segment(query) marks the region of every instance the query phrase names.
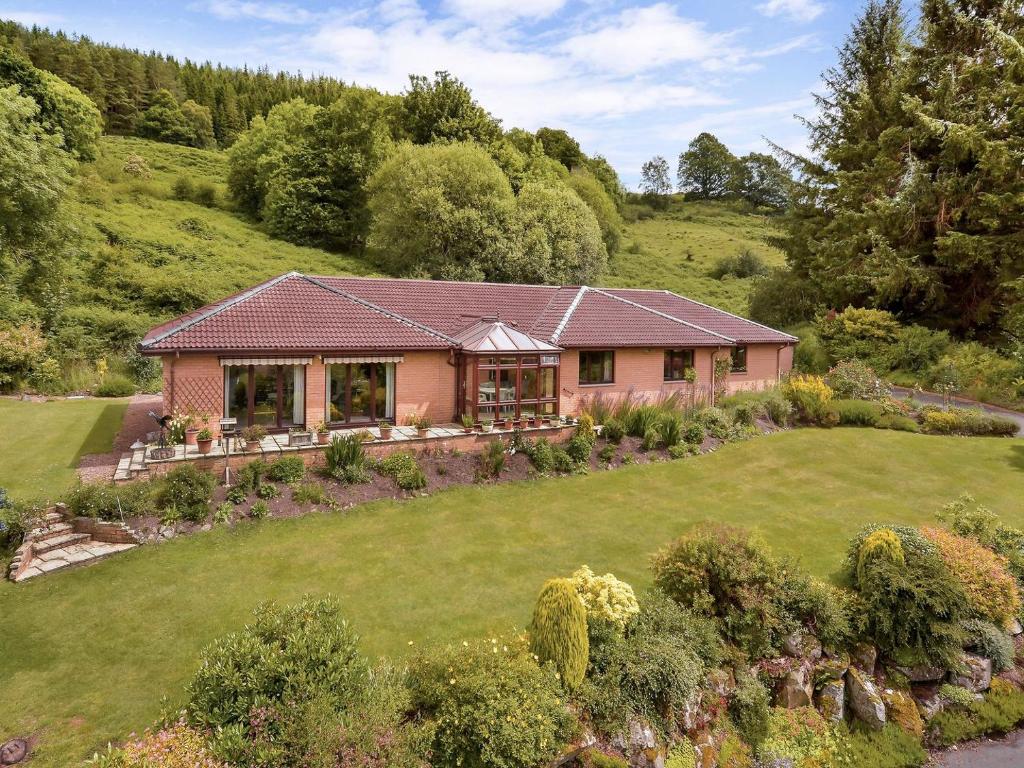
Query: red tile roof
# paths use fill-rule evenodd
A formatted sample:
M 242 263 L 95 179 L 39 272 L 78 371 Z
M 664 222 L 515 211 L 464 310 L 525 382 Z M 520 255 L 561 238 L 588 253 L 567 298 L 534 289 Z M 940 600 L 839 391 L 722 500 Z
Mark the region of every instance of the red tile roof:
M 796 343 L 794 337 L 666 291 L 393 279 L 306 276 L 291 272 L 151 329 L 141 344 L 141 351 L 154 354 L 169 351 L 277 351 L 404 350 L 461 348 L 464 334 L 484 318 L 497 319 L 515 331 L 561 347 L 692 346 L 729 346 L 735 343 Z

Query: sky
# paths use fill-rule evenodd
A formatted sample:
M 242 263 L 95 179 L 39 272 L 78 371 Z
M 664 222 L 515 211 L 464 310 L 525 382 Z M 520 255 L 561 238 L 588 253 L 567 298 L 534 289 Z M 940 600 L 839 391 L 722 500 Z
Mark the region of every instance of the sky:
M 813 116 L 812 92 L 820 91 L 820 73 L 835 61 L 835 51 L 859 10 L 858 0 L 705 0 L 634 2 L 603 0 L 373 0 L 340 3 L 326 0 L 61 0 L 0 0 L 0 17 L 85 35 L 95 40 L 198 60 L 328 75 L 391 92 L 402 92 L 410 75 L 447 70 L 470 86 L 478 100 L 508 128 L 561 127 L 578 139 L 585 153 L 605 155 L 631 189 L 636 187 L 642 162 L 660 153 L 675 170 L 677 156 L 700 131 L 712 131 L 737 154 L 768 150 L 766 139 L 798 152 L 805 150 L 806 132 L 794 115 Z

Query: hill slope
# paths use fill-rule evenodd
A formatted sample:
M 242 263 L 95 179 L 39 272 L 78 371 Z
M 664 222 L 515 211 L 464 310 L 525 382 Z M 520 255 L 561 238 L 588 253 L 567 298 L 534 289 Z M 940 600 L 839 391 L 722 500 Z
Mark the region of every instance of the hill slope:
M 777 232 L 777 220 L 730 202 L 686 202 L 674 197 L 667 211 L 653 213 L 645 208 L 626 212 L 641 216 L 627 226 L 622 251 L 611 259 L 610 268 L 601 281 L 606 286 L 637 287 L 667 289 L 740 315 L 745 315 L 752 278 L 715 278 L 707 274 L 718 259 L 749 250 L 771 266 L 781 266 L 784 262 L 784 254 L 764 240 Z

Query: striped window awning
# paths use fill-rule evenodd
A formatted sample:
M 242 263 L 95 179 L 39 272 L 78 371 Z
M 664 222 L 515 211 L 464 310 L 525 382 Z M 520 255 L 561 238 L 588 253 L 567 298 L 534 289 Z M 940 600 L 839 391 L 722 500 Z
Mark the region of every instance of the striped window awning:
M 365 355 L 361 356 L 324 356 L 322 361 L 326 364 L 372 363 L 400 363 L 404 361 L 404 355 Z
M 309 365 L 312 361 L 312 357 L 244 357 L 240 358 L 220 358 L 220 366 L 269 365 Z

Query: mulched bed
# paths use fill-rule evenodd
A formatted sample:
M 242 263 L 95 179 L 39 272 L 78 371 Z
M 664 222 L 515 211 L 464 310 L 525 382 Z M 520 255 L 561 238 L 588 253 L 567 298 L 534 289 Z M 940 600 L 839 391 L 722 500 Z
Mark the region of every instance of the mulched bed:
M 308 470 L 303 482 L 317 482 L 323 486 L 332 503 L 327 505 L 299 504 L 292 499 L 292 491 L 286 484 L 265 482 L 277 486 L 281 496 L 267 500 L 271 518 L 291 518 L 327 508 L 348 509 L 358 504 L 381 499 L 400 499 L 426 496 L 456 485 L 507 483 L 539 476 L 528 457 L 522 453 L 506 456 L 505 467 L 499 478 L 479 480 L 480 455 L 476 453 L 442 453 L 436 449 L 416 452 L 417 459 L 427 479 L 427 488 L 412 492 L 400 490 L 392 478 L 372 472 L 370 482 L 352 485 L 344 484 L 322 475 L 314 467 Z M 666 450 L 641 451 L 641 439 L 625 436 L 617 447 L 610 462 L 601 461 L 597 456 L 608 441 L 599 439 L 591 456 L 590 473 L 608 471 L 629 464 L 647 464 L 671 459 Z M 200 523 L 179 522 L 172 527 L 162 525 L 159 516 L 129 518 L 129 526 L 150 540 L 156 540 L 212 528 L 210 522 Z M 246 518 L 253 503 L 258 497 L 251 492 L 246 501 L 234 507 L 233 520 Z M 215 488 L 212 504 L 213 509 L 225 502 L 227 490 L 222 484 Z M 715 451 L 723 442 L 709 436 L 701 447 L 701 453 Z M 770 425 L 764 424 L 761 431 L 774 431 Z

